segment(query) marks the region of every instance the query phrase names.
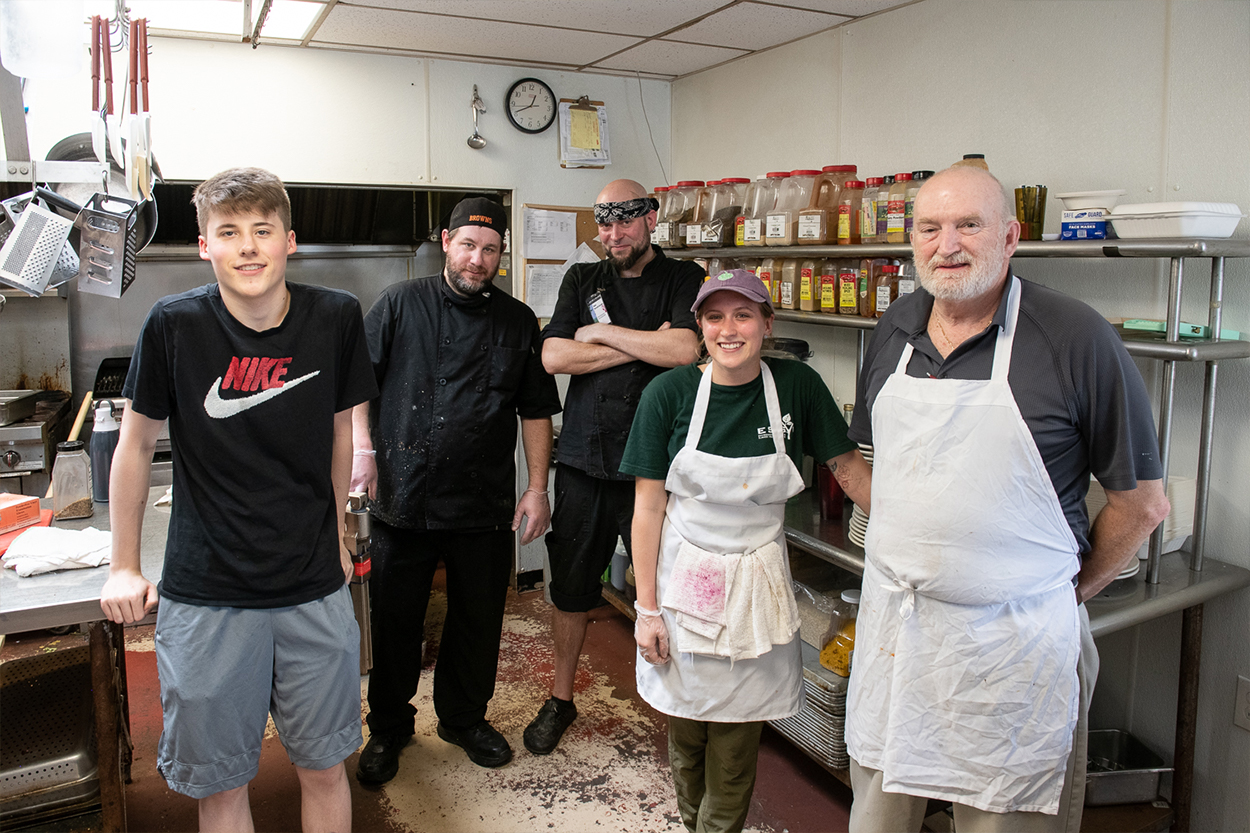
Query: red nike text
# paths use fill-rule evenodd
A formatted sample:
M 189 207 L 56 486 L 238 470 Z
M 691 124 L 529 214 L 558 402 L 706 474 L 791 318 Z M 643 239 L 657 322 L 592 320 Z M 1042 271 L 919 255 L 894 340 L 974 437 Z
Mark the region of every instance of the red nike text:
M 233 357 L 220 387 L 224 390 L 233 389 L 241 391 L 255 391 L 259 389 L 279 388 L 284 385 L 282 378 L 286 374 L 291 357 L 277 359 L 264 357 L 248 358 Z

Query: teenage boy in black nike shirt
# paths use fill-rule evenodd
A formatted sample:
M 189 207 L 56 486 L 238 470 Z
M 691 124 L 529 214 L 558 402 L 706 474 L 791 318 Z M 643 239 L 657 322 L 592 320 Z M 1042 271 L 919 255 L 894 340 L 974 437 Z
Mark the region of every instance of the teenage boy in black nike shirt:
M 194 197 L 200 228 L 200 256 L 212 264 L 217 283 L 164 298 L 153 307 L 139 337 L 123 392 L 128 402 L 111 473 L 110 506 L 114 554 L 100 604 L 112 622 L 136 622 L 158 605 L 156 647 L 164 720 L 157 765 L 172 789 L 198 799 L 200 830 L 251 830 L 247 785 L 256 774 L 267 717 L 271 713 L 300 781 L 304 831 L 351 829 L 350 795 L 342 761 L 361 745 L 358 631 L 345 581 L 351 565 L 339 533 L 351 469 L 351 409 L 377 395 L 357 300 L 346 292 L 286 282 L 287 256 L 297 250 L 287 194 L 279 178 L 258 168 L 228 169 L 197 187 Z M 140 537 L 153 450 L 162 422 L 168 418 L 174 459 L 173 505 L 161 584 L 155 588 L 140 572 Z

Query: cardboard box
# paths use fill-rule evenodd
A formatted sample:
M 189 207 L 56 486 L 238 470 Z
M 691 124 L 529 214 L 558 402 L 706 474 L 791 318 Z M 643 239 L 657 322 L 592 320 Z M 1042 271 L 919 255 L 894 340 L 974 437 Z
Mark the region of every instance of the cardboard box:
M 39 520 L 40 514 L 39 498 L 33 496 L 0 493 L 0 534 L 19 529 L 35 524 Z
M 1107 222 L 1110 217 L 1110 211 L 1100 208 L 1093 209 L 1067 210 L 1061 211 L 1061 230 L 1060 239 L 1064 240 L 1087 239 L 1104 239 L 1108 237 L 1107 230 Z

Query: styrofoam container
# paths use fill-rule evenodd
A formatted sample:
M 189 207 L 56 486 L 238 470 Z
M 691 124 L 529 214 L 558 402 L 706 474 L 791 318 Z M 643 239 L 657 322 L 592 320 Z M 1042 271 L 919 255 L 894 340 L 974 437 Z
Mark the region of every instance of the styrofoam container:
M 1117 235 L 1122 238 L 1227 238 L 1231 236 L 1243 215 L 1237 205 L 1228 203 L 1183 202 L 1132 204 L 1118 206 L 1112 210 L 1111 221 Z
M 1115 206 L 1120 196 L 1127 192 L 1123 189 L 1111 190 L 1072 192 L 1055 195 L 1063 202 L 1066 209 L 1070 210 L 1095 209 L 1100 208 L 1109 210 Z

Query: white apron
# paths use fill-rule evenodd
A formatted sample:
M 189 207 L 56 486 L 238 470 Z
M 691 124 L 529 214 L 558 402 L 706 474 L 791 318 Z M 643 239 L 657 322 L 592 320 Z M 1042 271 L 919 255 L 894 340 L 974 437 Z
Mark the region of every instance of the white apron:
M 779 719 L 797 714 L 803 699 L 797 608 L 793 597 L 783 529 L 785 502 L 804 488 L 801 476 L 785 452 L 782 421 L 775 384 L 767 364 L 760 364 L 775 453 L 745 458 L 724 457 L 697 450 L 711 393 L 711 367 L 702 374 L 685 444 L 672 461 L 665 486 L 669 495 L 657 566 L 657 601 L 670 635 L 670 663 L 654 667 L 638 655 L 636 676 L 639 695 L 658 711 L 678 717 L 717 722 L 741 722 Z M 723 571 L 726 630 L 716 633 L 697 622 L 688 622 L 696 629 L 684 628 L 664 597 L 672 585 L 673 567 L 684 544 L 705 553 L 730 557 L 734 567 Z M 745 596 L 753 618 L 763 596 L 770 596 L 773 607 L 763 618 L 763 628 L 784 637 L 753 659 L 711 655 L 710 645 L 744 644 L 743 629 L 758 633 L 759 625 L 732 614 Z M 713 603 L 711 617 L 715 619 L 718 605 Z
M 957 802 L 991 812 L 1056 812 L 1078 712 L 1079 618 L 1072 578 L 1079 569 L 1078 547 L 1035 444 L 1007 383 L 1019 311 L 1020 283 L 1011 278 L 1006 327 L 998 334 L 990 380 L 917 379 L 905 375 L 913 347 L 909 344 L 876 399 L 872 415 L 875 459 L 862 598 L 848 699 L 846 732 L 849 753 L 861 765 L 884 772 L 883 790 Z

